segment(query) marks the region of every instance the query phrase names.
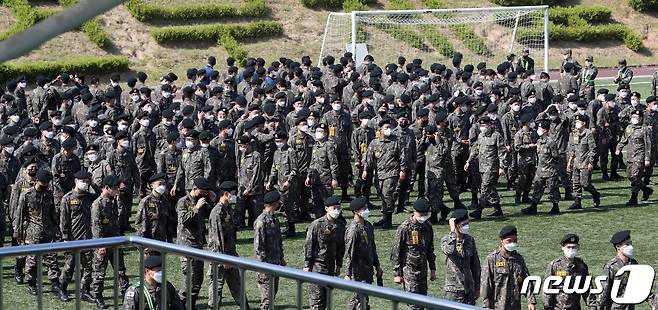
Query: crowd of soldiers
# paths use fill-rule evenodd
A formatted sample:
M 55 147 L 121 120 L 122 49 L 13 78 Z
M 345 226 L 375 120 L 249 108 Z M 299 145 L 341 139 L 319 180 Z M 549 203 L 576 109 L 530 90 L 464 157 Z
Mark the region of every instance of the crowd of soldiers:
M 592 170 L 601 169 L 603 180 L 620 179 L 619 170 L 626 168 L 632 191 L 628 206 L 650 198 L 652 169 L 658 156 L 658 103 L 655 86 L 650 97 L 631 91 L 632 70 L 620 59 L 616 93 L 594 85 L 597 72 L 590 55 L 581 66 L 566 49 L 556 90 L 546 72 L 537 73 L 527 49 L 516 62 L 514 54 L 492 69 L 485 63 L 461 65 L 463 56 L 456 52 L 449 66 L 438 63 L 424 66 L 421 58 L 378 66 L 369 54 L 357 65 L 349 52 L 338 59 L 328 55 L 318 67 L 305 55 L 300 62 L 283 57 L 267 66 L 263 58 L 249 59 L 241 71 L 230 56 L 221 70 L 212 56 L 202 69 L 189 69 L 182 82 L 174 72 L 160 77 L 154 86 L 143 71 L 125 80 L 113 73 L 106 88 L 98 78 L 65 73 L 53 78 L 38 76 L 30 90 L 25 76 L 8 82 L 0 99 L 0 197 L 4 204 L 0 233 L 12 235 L 12 246 L 119 236 L 134 231 L 139 236 L 237 256 L 235 231 L 249 227 L 254 229 L 254 253 L 257 260 L 286 266 L 281 238 L 296 236 L 295 224 L 311 221 L 304 245 L 304 271 L 340 276 L 342 266 L 347 279 L 371 283 L 383 274 L 374 241 L 373 227 L 392 229 L 392 214 L 410 211 L 415 214 L 399 225 L 391 255 L 395 281 L 411 292 L 427 293 L 427 276 L 436 279 L 432 224 L 450 223 L 451 234 L 441 240 L 441 249 L 447 257 L 446 295 L 449 299 L 472 304 L 480 296 L 489 308 L 518 309 L 520 282 L 528 273 L 522 258 L 515 250 L 516 228 L 502 229 L 500 250 L 489 255 L 481 268 L 473 238 L 468 235 L 468 219 L 478 220 L 488 207 L 492 217 L 504 216 L 496 186 L 503 175 L 518 204 L 528 204 L 523 213 L 535 215 L 546 187 L 550 192 L 551 214 L 559 214 L 559 200 L 574 200 L 569 209 L 582 209 L 583 190 L 591 194 L 593 208 L 600 208 L 600 194 L 591 182 Z M 128 285 L 122 251 L 99 249 L 82 253 L 82 299 L 105 309 L 102 292 L 108 262 L 118 269 L 120 286 L 128 304 L 135 305 L 142 287 L 151 307 L 159 302 L 159 255 L 150 252 L 144 284 Z M 61 273 L 55 253 L 44 256 L 53 293 L 66 302 L 74 268 L 73 253 L 64 253 L 65 265 Z M 192 280 L 168 301 L 173 304 L 197 301 L 204 277 L 203 261 L 181 258 L 181 269 Z M 36 295 L 35 256 L 16 258 L 15 280 Z M 237 269 L 219 265 L 222 291 L 224 281 L 237 302 L 240 285 Z M 278 289 L 278 279 L 258 273 L 262 309 L 268 309 L 270 292 Z M 311 284 L 309 300 L 312 309 L 325 309 L 326 288 Z M 620 236 L 613 243 L 621 254 L 610 268 L 633 262 Z M 349 202 L 355 218 L 349 226 L 341 212 L 341 202 Z M 577 249 L 578 238 L 573 235 L 561 244 L 572 253 Z M 381 209 L 382 219 L 372 224 L 367 220 L 371 209 Z M 555 271 L 575 260 L 569 255 L 552 263 Z M 284 214 L 285 231 L 280 233 L 276 210 Z M 417 190 L 419 197 L 408 210 L 410 191 Z M 470 192 L 470 207 L 459 200 L 462 192 Z M 361 296 L 354 295 L 349 307 L 360 308 Z M 134 198 L 139 200 L 134 223 L 131 219 Z M 453 203 L 452 209 L 444 204 L 444 188 Z M 212 280 L 209 287 L 210 305 L 214 295 Z M 554 308 L 568 300 L 558 297 Z M 382 204 L 376 207 L 372 202 L 375 195 Z

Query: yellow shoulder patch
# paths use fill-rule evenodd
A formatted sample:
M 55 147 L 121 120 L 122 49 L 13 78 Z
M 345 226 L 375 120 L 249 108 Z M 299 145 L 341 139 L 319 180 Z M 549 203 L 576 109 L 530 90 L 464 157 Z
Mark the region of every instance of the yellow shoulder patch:
M 506 262 L 502 261 L 497 261 L 496 263 L 495 261 L 495 266 L 498 267 L 504 267 L 506 266 Z

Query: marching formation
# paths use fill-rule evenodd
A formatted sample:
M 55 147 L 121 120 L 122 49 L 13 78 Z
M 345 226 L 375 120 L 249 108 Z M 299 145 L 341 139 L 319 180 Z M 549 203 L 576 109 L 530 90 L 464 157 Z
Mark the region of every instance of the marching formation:
M 645 97 L 629 88 L 634 73 L 621 59 L 615 89 L 596 88 L 595 81 L 598 71 L 589 55 L 582 67 L 566 49 L 555 89 L 547 72 L 537 72 L 527 49 L 517 61 L 512 54 L 501 64 L 462 64 L 462 54 L 456 53 L 449 65 L 404 59 L 380 67 L 370 54 L 357 64 L 349 52 L 337 59 L 328 55 L 318 67 L 305 55 L 300 62 L 282 57 L 268 66 L 262 58 L 250 58 L 241 71 L 231 57 L 220 67 L 213 56 L 202 69 L 189 69 L 184 79 L 171 72 L 153 82 L 143 71 L 125 80 L 113 73 L 106 88 L 98 78 L 65 73 L 53 78 L 41 76 L 30 82 L 24 76 L 8 82 L 0 99 L 0 197 L 4 204 L 0 232 L 12 236 L 12 246 L 119 236 L 134 231 L 139 236 L 237 256 L 236 231 L 253 228 L 254 256 L 257 260 L 285 266 L 283 238 L 296 236 L 296 223 L 311 222 L 304 238 L 304 270 L 369 283 L 380 282 L 385 270 L 376 248 L 374 227 L 391 230 L 393 213 L 414 213 L 398 226 L 390 256 L 392 278 L 407 291 L 427 295 L 428 281 L 437 279 L 433 224 L 449 223 L 451 233 L 440 239 L 440 250 L 446 257 L 445 298 L 473 305 L 480 297 L 487 308 L 521 309 L 521 285 L 529 273 L 522 256 L 516 252 L 516 228 L 507 225 L 499 233 L 501 247 L 480 261 L 473 237 L 469 235 L 469 220 L 503 216 L 497 185 L 501 176 L 526 215 L 538 215 L 544 193 L 549 191 L 550 214 L 560 214 L 559 200 L 573 200 L 570 211 L 590 206 L 582 192 L 589 192 L 592 208 L 602 208 L 601 195 L 592 183 L 592 170 L 601 170 L 603 181 L 620 179 L 620 169 L 626 169 L 632 192 L 627 205 L 634 206 L 652 197 L 651 178 L 658 153 L 658 82 Z M 128 284 L 122 251 L 99 249 L 82 253 L 82 299 L 105 309 L 103 291 L 108 261 L 118 272 L 125 310 L 138 307 L 141 288 L 151 309 L 160 305 L 161 259 L 158 253 L 147 253 L 144 283 Z M 204 262 L 181 258 L 181 273 L 191 275 L 179 292 L 168 282 L 168 307 L 176 309 L 188 301 L 195 305 L 204 282 Z M 548 266 L 548 275 L 588 275 L 587 265 L 577 257 L 579 237 L 571 234 L 560 240 L 564 253 Z M 65 253 L 62 271 L 56 253 L 43 256 L 54 295 L 66 302 L 75 266 L 72 253 Z M 611 302 L 608 282 L 602 294 L 544 296 L 544 309 L 580 309 L 580 297 L 596 309 L 627 309 Z M 605 266 L 611 276 L 622 266 L 634 263 L 629 231 L 614 234 L 615 258 Z M 15 259 L 15 280 L 36 295 L 36 264 L 34 255 Z M 240 279 L 237 269 L 219 265 L 219 298 L 225 282 L 235 301 L 239 301 Z M 268 309 L 278 289 L 278 279 L 257 273 L 262 309 Z M 326 309 L 326 288 L 311 284 L 308 292 L 310 309 Z M 358 309 L 369 300 L 355 294 L 349 302 L 349 309 Z M 354 219 L 348 223 L 342 213 L 341 202 L 348 202 Z M 382 219 L 372 224 L 368 221 L 370 210 L 381 209 Z M 212 279 L 208 285 L 209 304 L 214 304 Z M 528 293 L 529 309 L 535 309 L 535 295 Z M 470 203 L 459 198 L 463 192 L 470 193 Z M 417 191 L 418 199 L 410 203 L 410 192 Z M 443 200 L 446 190 L 453 207 Z M 283 224 L 274 214 L 283 213 Z M 382 206 L 373 205 L 375 196 Z

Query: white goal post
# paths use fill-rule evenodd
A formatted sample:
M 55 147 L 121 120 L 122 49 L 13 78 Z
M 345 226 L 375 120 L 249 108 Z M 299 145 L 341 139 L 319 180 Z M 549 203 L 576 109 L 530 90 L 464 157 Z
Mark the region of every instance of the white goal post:
M 404 56 L 409 62 L 416 57 L 428 63 L 437 62 L 449 64 L 453 54 L 458 51 L 464 55 L 464 63 L 476 64 L 480 61 L 485 61 L 490 68 L 505 60 L 510 52 L 520 57 L 522 50 L 527 48 L 535 62 L 535 72 L 548 71 L 548 60 L 549 42 L 548 38 L 549 24 L 548 6 L 535 6 L 409 10 L 387 11 L 357 11 L 350 13 L 330 13 L 327 19 L 320 55 L 320 62 L 327 54 L 338 58 L 348 51 L 353 53 L 356 62 L 360 63 L 366 54 L 372 55 L 377 63 L 397 63 L 398 56 Z

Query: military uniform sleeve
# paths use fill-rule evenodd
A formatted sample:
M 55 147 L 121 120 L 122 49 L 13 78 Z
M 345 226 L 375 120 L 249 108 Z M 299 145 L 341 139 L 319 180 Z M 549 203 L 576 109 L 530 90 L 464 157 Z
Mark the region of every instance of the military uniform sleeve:
M 328 142 L 326 150 L 327 152 L 327 156 L 329 160 L 330 167 L 332 178 L 334 180 L 338 179 L 339 170 L 339 166 L 338 161 L 336 154 L 336 145 L 332 142 Z
M 139 174 L 139 170 L 136 163 L 134 154 L 130 159 L 130 164 L 132 168 L 131 171 L 132 169 L 133 176 L 132 176 L 134 183 L 134 188 L 138 190 L 140 190 L 139 189 L 141 185 L 141 177 Z
M 254 162 L 254 168 L 252 177 L 249 181 L 248 184 L 245 184 L 246 191 L 253 192 L 259 185 L 260 180 L 260 176 L 262 172 L 262 164 L 260 156 L 256 157 L 255 153 L 252 158 Z
M 70 233 L 71 231 L 71 227 L 70 208 L 69 201 L 65 195 L 61 200 L 60 207 L 60 217 L 59 222 L 60 226 L 59 228 L 62 235 L 62 239 L 68 241 L 72 240 Z
M 345 252 L 343 260 L 344 260 L 345 272 L 347 276 L 353 276 L 352 259 L 355 254 L 355 248 L 356 250 L 355 244 L 356 234 L 355 229 L 352 228 L 355 226 L 350 226 L 346 231 L 344 240 L 345 244 Z
M 276 182 L 278 174 L 278 170 L 279 168 L 277 162 L 277 157 L 283 156 L 281 155 L 283 154 L 277 151 L 274 155 L 274 162 L 271 167 L 269 175 L 267 177 L 267 182 L 272 182 L 272 183 Z
M 410 150 L 401 143 L 401 139 L 399 139 L 396 143 L 399 150 L 400 158 L 400 169 L 401 171 L 405 171 L 411 169 Z
M 145 198 L 140 200 L 137 211 L 135 222 L 136 231 L 137 235 L 142 237 L 149 238 L 150 238 L 150 234 L 147 235 L 147 232 L 145 218 L 147 200 L 148 200 L 145 196 Z
M 345 241 L 345 226 L 341 224 L 337 226 L 337 241 L 338 239 L 336 250 L 336 267 L 341 268 L 343 264 L 343 258 L 345 251 L 345 243 L 340 241 Z
M 478 292 L 480 291 L 481 283 L 480 284 L 481 278 L 481 265 L 479 256 L 475 242 L 473 238 L 473 256 L 471 262 L 471 270 L 473 274 L 474 286 L 474 290 Z
M 314 229 L 315 231 L 317 223 L 313 223 L 307 228 L 307 232 L 304 244 L 304 263 L 303 267 L 306 268 L 312 269 L 315 261 L 316 243 L 315 238 L 315 234 Z
M 209 152 L 206 147 L 203 153 L 202 159 L 203 157 L 204 174 L 204 178 L 209 179 L 211 178 L 213 164 Z
M 364 162 L 364 170 L 368 172 L 368 174 L 370 174 L 374 171 L 375 165 L 374 158 L 375 146 L 376 140 L 374 140 L 370 142 L 365 155 Z
M 266 246 L 265 233 L 264 224 L 262 220 L 257 220 L 254 226 L 254 245 L 255 259 L 259 261 L 265 261 L 266 257 Z
M 531 284 L 526 295 L 529 304 L 536 304 L 536 299 L 534 294 L 534 290 Z M 521 277 L 525 280 L 530 274 L 528 270 L 527 266 L 524 260 L 525 259 L 521 259 L 522 272 Z
M 180 189 L 184 188 L 183 183 L 185 179 L 185 165 L 181 157 L 181 160 L 178 168 L 176 173 L 176 177 L 174 183 L 174 187 L 178 189 Z M 183 155 L 188 151 L 185 151 L 187 150 L 183 151 Z
M 504 167 L 504 160 L 502 159 L 506 158 L 507 150 L 501 135 L 499 133 L 497 140 L 498 158 L 499 156 L 500 167 L 498 168 L 503 169 Z
M 404 264 L 404 247 L 406 242 L 405 238 L 406 234 L 405 234 L 404 230 L 406 226 L 400 225 L 397 230 L 394 242 L 392 246 L 390 258 L 393 268 L 394 276 L 402 276 L 402 268 Z
M 644 160 L 646 161 L 650 161 L 652 157 L 652 137 L 651 130 L 647 127 L 643 127 L 644 133 L 644 144 L 645 155 Z
M 616 152 L 618 152 L 621 154 L 622 151 L 624 147 L 628 144 L 630 135 L 628 132 L 628 128 L 630 128 L 631 127 L 627 127 L 627 129 L 623 130 L 622 133 L 621 137 L 617 145 Z
M 486 264 L 481 276 L 481 284 L 480 295 L 482 298 L 484 308 L 493 309 L 495 308 L 494 289 L 494 273 L 493 260 L 492 256 L 487 256 L 486 260 Z
M 457 238 L 452 234 L 454 233 L 451 233 L 441 238 L 441 250 L 444 254 L 444 255 L 448 256 L 454 253 L 456 249 L 456 244 Z
M 23 239 L 24 241 L 25 236 L 25 232 L 23 226 L 23 219 L 27 211 L 25 209 L 27 206 L 26 195 L 27 191 L 25 192 L 21 192 L 18 201 L 17 207 L 14 216 L 13 224 L 14 234 L 15 239 Z
M 588 162 L 593 165 L 596 157 L 596 150 L 597 152 L 596 143 L 594 137 L 594 136 L 590 131 L 586 136 L 587 141 L 588 145 L 588 152 L 587 154 Z
M 426 252 L 429 268 L 430 270 L 435 271 L 436 271 L 436 255 L 434 251 L 434 244 L 433 231 L 431 225 L 428 223 L 426 223 L 428 230 L 429 242 L 427 247 Z
M 180 199 L 177 205 L 177 210 L 179 223 L 186 225 L 187 225 L 191 223 L 198 212 L 194 204 L 190 207 L 188 207 L 186 203 L 187 199 Z

